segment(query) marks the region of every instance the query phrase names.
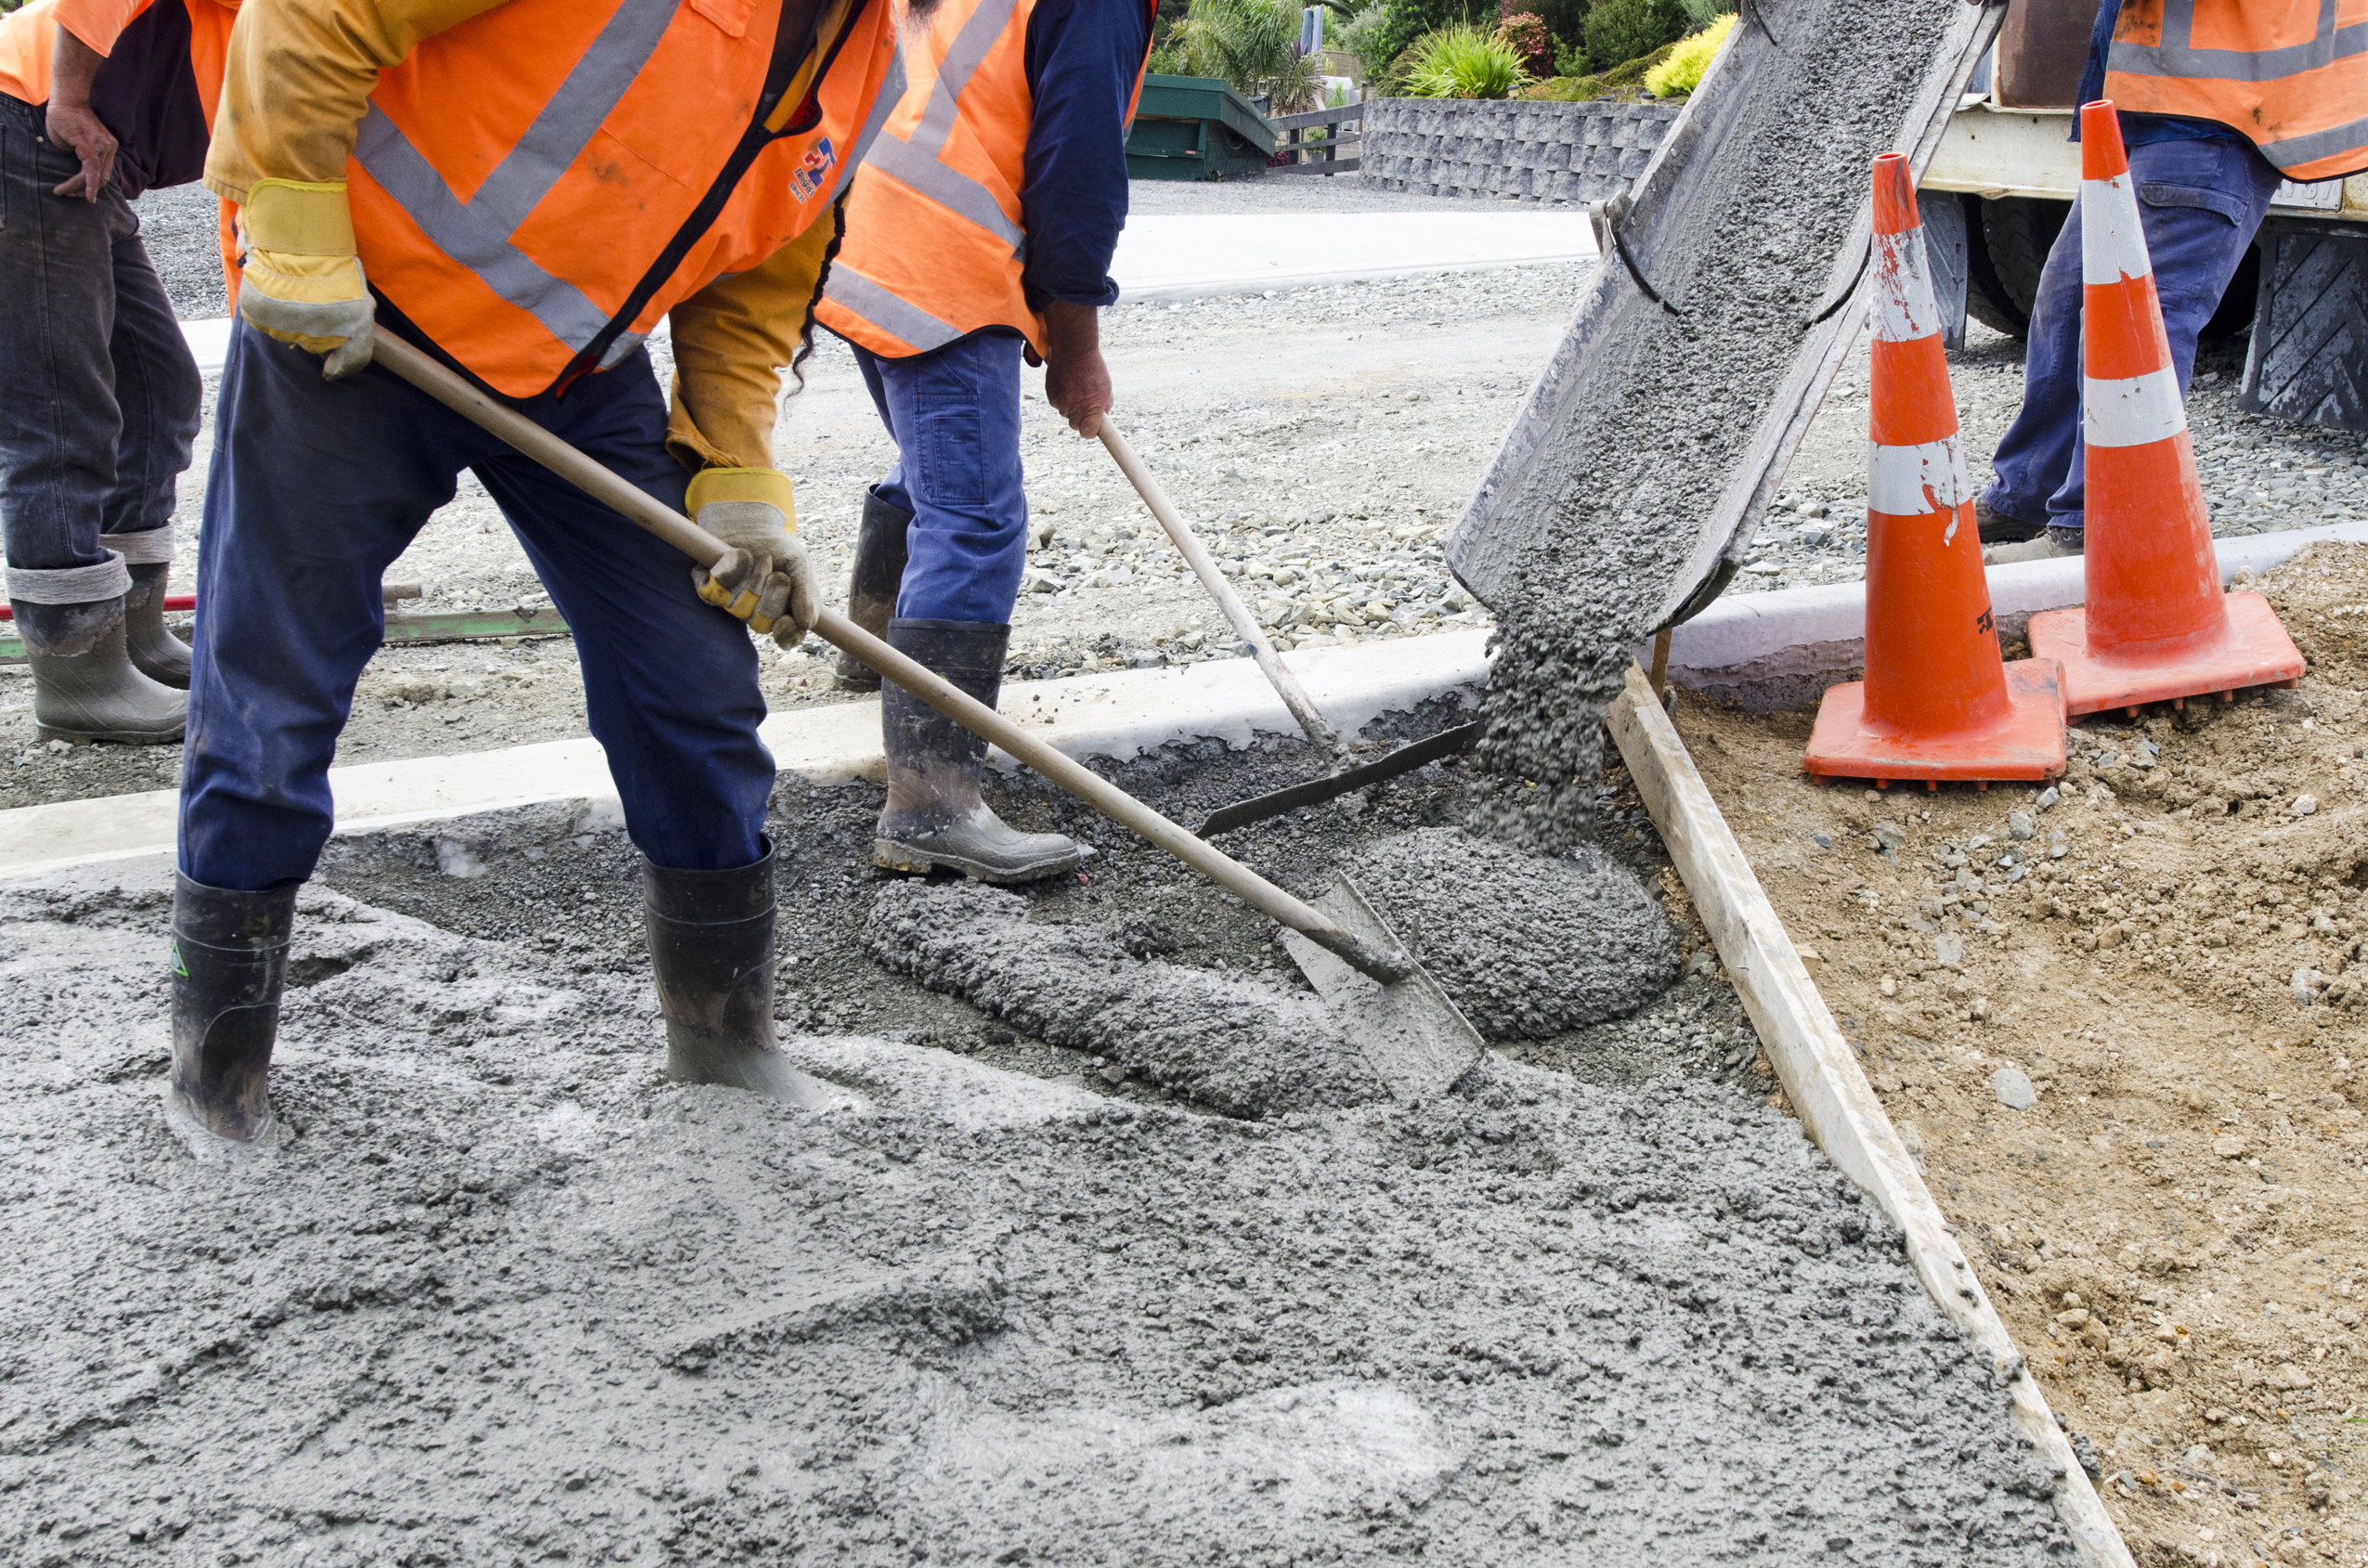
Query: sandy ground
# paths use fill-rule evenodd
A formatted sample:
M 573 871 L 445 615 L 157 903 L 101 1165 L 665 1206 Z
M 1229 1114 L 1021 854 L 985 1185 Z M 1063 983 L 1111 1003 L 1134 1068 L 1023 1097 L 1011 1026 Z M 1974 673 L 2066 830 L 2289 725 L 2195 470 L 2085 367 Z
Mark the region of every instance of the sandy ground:
M 1796 940 L 1822 952 L 1822 986 L 1894 1120 L 1920 1144 L 1930 1179 L 2057 1408 L 2100 1445 L 2110 1503 L 2143 1564 L 2368 1562 L 2368 1243 L 2367 1033 L 2356 953 L 2368 925 L 2368 714 L 2357 617 L 2368 614 L 2368 550 L 2318 546 L 2260 583 L 2311 663 L 2299 689 L 2076 725 L 2072 770 L 2051 807 L 2028 788 L 1875 793 L 1813 786 L 1798 770 L 1807 716 L 1752 718 L 1680 698 L 1679 727 Z

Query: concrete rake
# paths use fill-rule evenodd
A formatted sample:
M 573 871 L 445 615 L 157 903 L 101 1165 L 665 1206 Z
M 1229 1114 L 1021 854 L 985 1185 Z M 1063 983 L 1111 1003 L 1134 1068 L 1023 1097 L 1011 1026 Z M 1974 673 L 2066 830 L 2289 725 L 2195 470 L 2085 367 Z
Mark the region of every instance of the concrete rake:
M 1285 664 L 1268 635 L 1107 412 L 1098 424 L 1100 440 L 1208 592 L 1309 740 L 1343 761 L 1349 755 L 1346 745 Z M 1477 720 L 1399 747 L 1378 758 L 1220 808 L 1202 822 L 1197 832 L 1207 836 L 1341 796 L 1465 750 L 1479 734 Z
M 1360 1050 L 1394 1096 L 1413 1100 L 1445 1092 L 1477 1060 L 1484 1044 L 1475 1029 L 1344 875 L 1312 906 L 1257 875 L 866 631 L 838 611 L 825 608 L 813 630 L 938 711 L 989 741 L 1114 823 L 1127 828 L 1283 926 L 1287 948 L 1340 1021 L 1343 1038 Z M 421 350 L 379 328 L 373 333 L 374 361 L 710 570 L 732 552 L 715 537 L 562 440 L 476 389 Z

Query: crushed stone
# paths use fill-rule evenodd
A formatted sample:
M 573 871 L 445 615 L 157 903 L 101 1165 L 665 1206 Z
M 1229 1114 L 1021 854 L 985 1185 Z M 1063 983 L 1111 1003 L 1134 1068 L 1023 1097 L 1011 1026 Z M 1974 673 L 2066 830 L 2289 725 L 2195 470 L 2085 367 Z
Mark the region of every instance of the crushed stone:
M 1350 874 L 1390 925 L 1479 1031 L 1490 1041 L 1544 1039 L 1637 1011 L 1668 986 L 1678 972 L 1679 955 L 1670 922 L 1635 875 L 1590 844 L 1555 856 L 1525 851 L 1453 828 L 1424 829 L 1377 844 L 1359 856 Z
M 1492 1060 L 1455 1096 L 1244 1121 L 1109 1099 L 940 1050 L 865 1036 L 792 1039 L 799 1064 L 849 1087 L 852 1106 L 809 1116 L 736 1092 L 664 1084 L 660 1027 L 642 976 L 560 965 L 527 940 L 470 938 L 314 887 L 302 897 L 275 1096 L 297 1136 L 271 1161 L 228 1169 L 183 1160 L 159 1119 L 169 868 L 131 862 L 0 890 L 0 991 L 27 1017 L 0 1101 L 9 1285 L 0 1295 L 0 1556 L 21 1562 L 614 1561 L 642 1562 L 1414 1562 L 1514 1567 L 1650 1554 L 1653 1561 L 2043 1565 L 2070 1550 L 1991 1373 L 1922 1293 L 1888 1224 L 1772 1108 L 1730 1088 L 1673 1082 L 1630 1093 Z
M 1568 398 L 1529 467 L 1507 479 L 1497 513 L 1541 519 L 1514 587 L 1496 595 L 1501 639 L 1477 756 L 1490 770 L 1537 785 L 1501 795 L 1492 816 L 1508 837 L 1552 850 L 1581 840 L 1599 797 L 1603 714 L 1699 539 L 1699 512 L 1714 503 L 1787 373 L 1867 186 L 1872 156 L 1888 147 L 1945 30 L 1961 8 L 1956 0 L 1801 0 L 1786 7 L 1787 36 L 1817 45 L 1777 52 L 1764 62 L 1693 191 L 1645 263 L 1657 290 L 1685 313 L 1626 310 L 1610 328 L 1600 363 L 1634 369 L 1601 395 Z

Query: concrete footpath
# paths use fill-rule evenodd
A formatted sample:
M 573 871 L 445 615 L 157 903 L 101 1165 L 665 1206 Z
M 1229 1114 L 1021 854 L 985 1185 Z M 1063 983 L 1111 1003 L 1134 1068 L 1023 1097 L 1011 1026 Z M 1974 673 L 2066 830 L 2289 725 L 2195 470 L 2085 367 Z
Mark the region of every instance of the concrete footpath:
M 1411 277 L 1435 273 L 1491 271 L 1539 264 L 1593 259 L 1597 254 L 1590 225 L 1580 211 L 1479 212 L 1445 223 L 1392 213 L 1249 214 L 1136 216 L 1123 231 L 1112 271 L 1127 301 L 1171 300 Z M 183 330 L 202 370 L 218 373 L 228 343 L 228 317 L 183 322 Z

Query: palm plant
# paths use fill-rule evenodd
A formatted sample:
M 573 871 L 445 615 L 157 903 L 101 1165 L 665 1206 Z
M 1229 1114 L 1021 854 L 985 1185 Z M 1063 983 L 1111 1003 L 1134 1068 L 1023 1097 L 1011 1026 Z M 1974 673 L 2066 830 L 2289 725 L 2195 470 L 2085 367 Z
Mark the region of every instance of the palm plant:
M 1284 0 L 1193 0 L 1187 17 L 1174 29 L 1191 73 L 1223 79 L 1247 97 L 1266 93 L 1275 112 L 1289 113 L 1314 107 L 1321 92 L 1321 60 L 1299 52 L 1300 10 Z

